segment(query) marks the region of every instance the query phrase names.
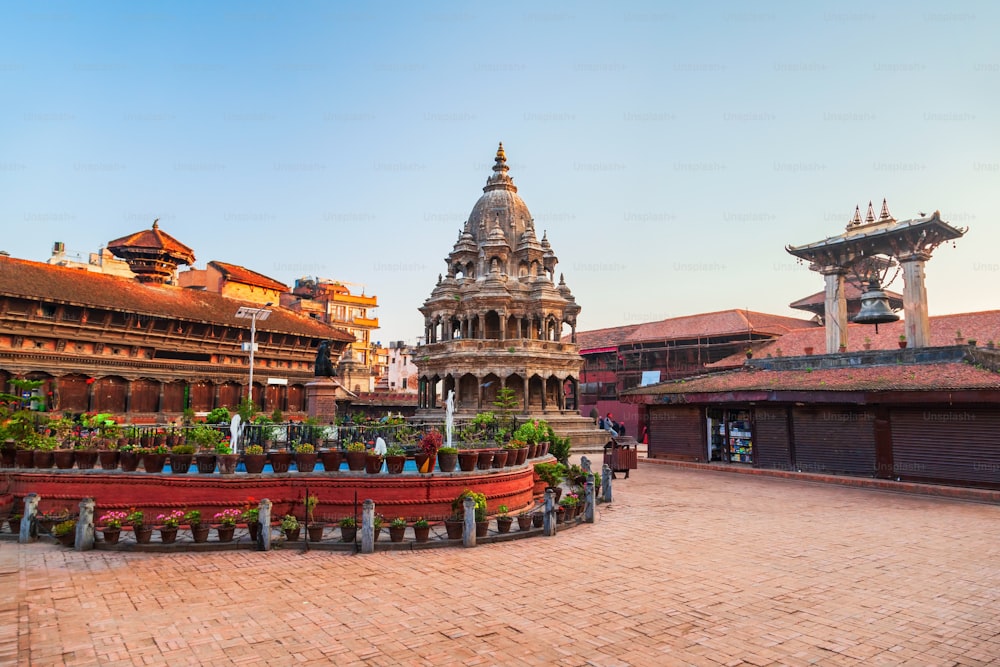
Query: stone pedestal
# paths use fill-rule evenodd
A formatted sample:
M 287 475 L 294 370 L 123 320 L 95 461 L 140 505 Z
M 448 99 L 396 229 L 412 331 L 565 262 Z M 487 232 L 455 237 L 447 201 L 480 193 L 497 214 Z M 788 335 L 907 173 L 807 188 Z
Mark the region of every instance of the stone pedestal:
M 305 385 L 307 412 L 308 416 L 315 418 L 322 423 L 333 423 L 337 414 L 337 401 L 349 400 L 354 396 L 342 387 L 338 381 L 332 378 L 321 377 Z

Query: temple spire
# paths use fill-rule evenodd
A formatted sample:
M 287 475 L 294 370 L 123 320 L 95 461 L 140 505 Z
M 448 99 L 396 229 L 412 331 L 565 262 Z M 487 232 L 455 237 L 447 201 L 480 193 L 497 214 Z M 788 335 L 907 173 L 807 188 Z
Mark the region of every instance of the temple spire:
M 487 179 L 487 185 L 483 188 L 484 192 L 492 190 L 504 189 L 513 192 L 517 192 L 517 188 L 513 185 L 513 181 L 508 174 L 509 168 L 507 165 L 505 151 L 500 141 L 495 157 L 495 163 L 492 169 L 494 173 Z
M 879 220 L 880 222 L 885 221 L 894 221 L 888 210 L 887 203 L 886 199 L 884 197 L 882 204 Z
M 856 205 L 856 207 L 854 215 L 847 225 L 847 230 L 850 231 L 854 227 L 861 226 L 862 222 L 859 205 Z
M 872 203 L 870 200 L 869 203 L 865 221 L 869 224 L 875 222 L 875 215 Z

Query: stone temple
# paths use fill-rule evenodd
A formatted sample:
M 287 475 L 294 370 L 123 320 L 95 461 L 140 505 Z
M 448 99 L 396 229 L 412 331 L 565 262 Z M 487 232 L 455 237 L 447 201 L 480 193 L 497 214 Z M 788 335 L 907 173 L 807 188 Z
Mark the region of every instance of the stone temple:
M 419 412 L 428 415 L 443 408 L 449 391 L 454 391 L 456 414 L 469 415 L 494 409 L 492 404 L 500 387 L 509 387 L 516 397 L 521 415 L 547 419 L 558 431 L 569 432 L 593 423 L 578 415 L 578 378 L 583 363 L 575 340 L 577 317 L 581 309 L 561 275 L 556 283 L 557 258 L 544 231 L 539 241 L 532 216 L 509 175 L 502 143 L 497 150 L 492 173 L 446 261 L 447 269 L 420 310 L 425 319 L 425 343 L 413 357 L 419 371 Z M 565 330 L 571 342 L 560 342 Z

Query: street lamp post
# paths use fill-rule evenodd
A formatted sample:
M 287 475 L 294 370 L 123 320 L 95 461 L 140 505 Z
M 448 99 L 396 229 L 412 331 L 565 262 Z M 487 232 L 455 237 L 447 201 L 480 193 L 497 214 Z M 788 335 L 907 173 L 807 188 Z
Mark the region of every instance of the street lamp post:
M 262 321 L 266 320 L 272 311 L 266 309 L 274 302 L 268 302 L 262 307 L 257 308 L 245 307 L 240 307 L 234 316 L 239 319 L 251 319 L 251 337 L 249 343 L 244 343 L 243 347 L 245 351 L 249 350 L 249 375 L 248 402 L 253 405 L 254 358 L 256 348 L 255 336 L 256 332 L 256 323 L 258 319 Z

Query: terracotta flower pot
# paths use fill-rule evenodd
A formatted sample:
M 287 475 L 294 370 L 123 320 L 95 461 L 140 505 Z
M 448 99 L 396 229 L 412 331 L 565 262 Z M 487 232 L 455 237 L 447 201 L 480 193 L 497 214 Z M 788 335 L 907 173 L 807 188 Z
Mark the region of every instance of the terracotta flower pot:
M 169 456 L 171 471 L 172 474 L 186 474 L 189 472 L 194 456 L 191 454 L 170 454 Z
M 195 461 L 198 473 L 201 474 L 212 474 L 215 472 L 216 462 L 216 455 L 213 453 L 200 453 L 195 456 Z
M 143 467 L 147 473 L 161 473 L 166 462 L 167 456 L 166 454 L 154 454 L 148 453 L 141 456 Z
M 120 452 L 119 461 L 121 468 L 124 472 L 136 472 L 140 459 L 140 455 L 133 451 L 129 451 L 127 452 Z
M 121 529 L 119 528 L 104 528 L 102 531 L 104 542 L 110 545 L 118 544 L 120 539 Z
M 0 467 L 11 468 L 15 466 L 16 448 L 11 440 L 0 446 Z
M 293 542 L 298 540 L 300 536 L 301 526 L 291 529 L 283 530 L 287 541 Z
M 119 452 L 115 450 L 100 450 L 98 454 L 98 459 L 101 469 L 106 470 L 113 470 L 117 469 L 119 460 Z
M 151 526 L 144 525 L 134 526 L 134 533 L 137 544 L 146 544 L 150 543 L 153 529 L 153 527 Z
M 307 527 L 308 541 L 311 542 L 318 542 L 322 541 L 325 528 L 324 524 L 311 524 Z
M 292 459 L 292 453 L 285 451 L 275 451 L 267 454 L 268 459 L 272 467 L 273 473 L 284 473 L 288 472 Z
M 458 453 L 458 461 L 461 472 L 469 472 L 475 470 L 477 465 L 479 456 L 477 451 L 473 450 L 465 450 Z
M 416 542 L 427 542 L 429 538 L 430 526 L 416 526 L 416 524 L 413 528 L 414 534 L 414 538 Z
M 96 449 L 88 449 L 84 450 L 79 450 L 75 452 L 76 467 L 81 470 L 87 470 L 94 469 L 97 462 L 98 452 Z
M 247 472 L 249 474 L 260 474 L 267 462 L 267 454 L 244 454 L 242 458 Z
M 235 531 L 235 526 L 219 525 L 217 529 L 218 542 L 232 542 Z
M 192 534 L 192 537 L 195 543 L 202 543 L 207 542 L 210 530 L 210 525 L 201 523 L 197 524 L 193 524 L 189 527 Z
M 234 474 L 239 460 L 239 455 L 235 454 L 224 454 L 222 455 L 216 455 L 216 462 L 218 463 L 219 473 L 225 475 L 229 475 Z
M 453 472 L 458 464 L 458 453 L 446 453 L 438 452 L 437 454 L 438 466 L 441 472 L 445 472 L 448 473 Z
M 173 544 L 176 539 L 178 528 L 174 527 L 165 527 L 160 527 L 159 531 L 162 544 Z
M 383 456 L 375 454 L 367 454 L 365 461 L 365 469 L 368 474 L 377 474 L 381 472 L 382 467 L 384 460 Z
M 502 449 L 494 450 L 492 464 L 492 468 L 501 468 L 506 467 L 509 453 L 508 450 Z
M 365 470 L 366 466 L 366 452 L 347 451 L 345 455 L 348 465 L 349 470 L 354 471 L 358 471 Z
M 341 541 L 347 543 L 356 541 L 357 533 L 357 527 L 355 526 L 353 527 L 341 527 Z
M 314 453 L 297 453 L 294 455 L 297 471 L 301 473 L 310 473 L 314 471 L 318 458 L 318 454 Z
M 504 534 L 509 532 L 511 528 L 513 521 L 513 517 L 507 516 L 501 516 L 497 518 L 497 529 L 498 533 Z
M 402 542 L 405 536 L 406 526 L 394 526 L 390 525 L 389 528 L 390 542 Z
M 419 473 L 428 473 L 432 471 L 434 463 L 431 456 L 423 452 L 414 453 L 414 462 Z
M 399 455 L 397 456 L 386 456 L 385 460 L 387 472 L 391 474 L 398 474 L 402 473 L 406 462 L 406 455 Z
M 33 468 L 33 457 L 34 451 L 30 449 L 17 449 L 15 452 L 15 464 L 17 468 Z
M 475 529 L 476 537 L 487 537 L 488 535 L 489 523 L 488 519 L 483 521 L 475 521 Z
M 491 468 L 494 454 L 493 450 L 487 449 L 477 451 L 477 469 L 482 470 L 487 470 Z
M 261 523 L 258 521 L 249 521 L 247 524 L 249 534 L 251 541 L 256 542 L 258 538 L 261 528 Z
M 52 468 L 54 464 L 54 452 L 50 450 L 33 450 L 32 464 L 34 468 Z
M 60 449 L 53 452 L 53 458 L 54 464 L 57 469 L 70 469 L 73 467 L 75 456 L 75 452 L 72 450 Z
M 461 539 L 463 536 L 463 531 L 464 521 L 460 519 L 445 519 L 445 525 L 448 539 Z
M 339 450 L 322 450 L 319 455 L 325 471 L 332 472 L 340 471 L 339 470 L 343 457 L 343 453 Z
M 532 525 L 532 519 L 531 515 L 527 514 L 522 514 L 517 516 L 518 530 L 523 532 L 531 529 Z

